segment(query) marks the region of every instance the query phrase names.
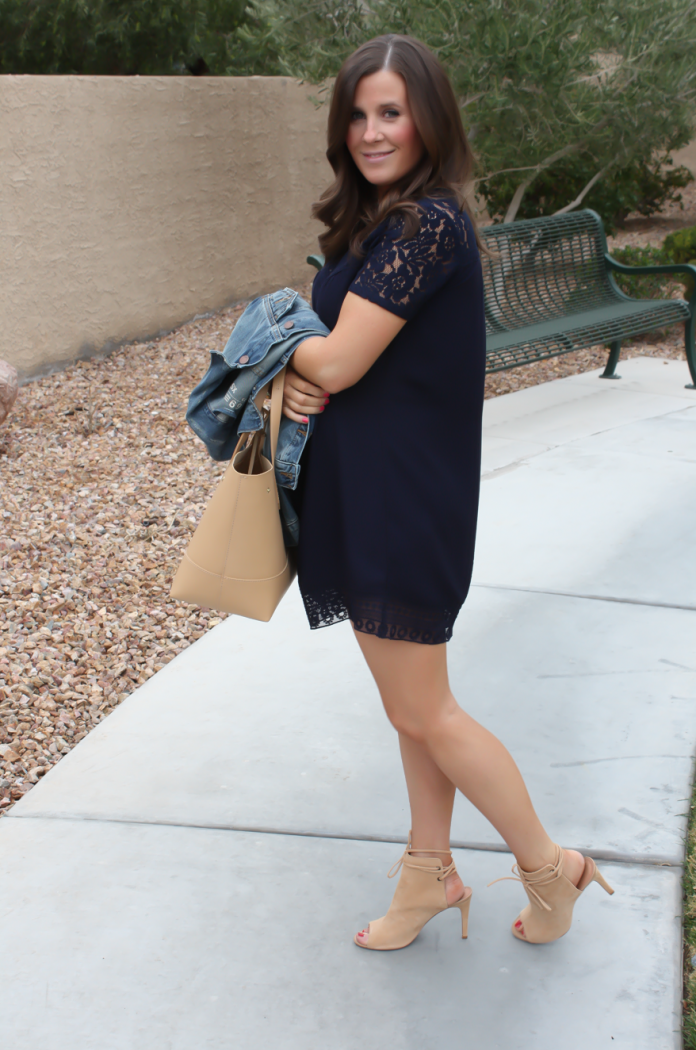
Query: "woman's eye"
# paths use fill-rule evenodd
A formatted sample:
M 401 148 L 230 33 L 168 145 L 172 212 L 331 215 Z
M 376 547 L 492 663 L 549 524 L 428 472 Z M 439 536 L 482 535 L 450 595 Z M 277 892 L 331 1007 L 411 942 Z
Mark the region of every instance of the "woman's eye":
M 364 119 L 364 114 L 358 110 L 354 110 L 351 115 L 351 121 L 359 120 L 360 119 Z
M 400 114 L 398 110 L 392 109 L 390 109 L 385 111 L 385 116 L 390 117 L 398 117 Z

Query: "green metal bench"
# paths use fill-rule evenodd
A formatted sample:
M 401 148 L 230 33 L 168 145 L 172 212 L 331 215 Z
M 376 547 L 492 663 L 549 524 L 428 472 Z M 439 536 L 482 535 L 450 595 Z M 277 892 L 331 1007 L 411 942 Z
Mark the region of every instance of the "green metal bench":
M 684 322 L 686 355 L 693 383 L 688 388 L 696 387 L 696 353 L 694 345 L 696 322 L 696 266 L 687 264 L 635 267 L 624 266 L 609 255 L 602 220 L 593 210 L 583 210 L 566 214 L 491 226 L 481 229 L 482 238 L 492 254 L 483 256 L 487 337 L 487 372 L 492 373 L 605 343 L 610 350 L 602 378 L 619 379 L 615 373 L 622 341 Z M 613 276 L 614 271 L 632 276 L 659 274 L 689 274 L 694 280 L 694 290 L 688 303 L 682 300 L 633 299 L 621 292 Z M 320 269 L 325 262 L 322 255 L 309 255 L 306 261 Z

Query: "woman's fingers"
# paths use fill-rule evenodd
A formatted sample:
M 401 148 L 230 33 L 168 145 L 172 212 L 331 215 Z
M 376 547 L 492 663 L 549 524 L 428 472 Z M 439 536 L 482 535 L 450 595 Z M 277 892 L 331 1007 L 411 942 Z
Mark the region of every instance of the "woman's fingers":
M 319 387 L 305 379 L 288 367 L 285 380 L 283 404 L 283 414 L 297 422 L 306 422 L 308 415 L 318 414 L 323 411 L 329 399 L 329 395 Z
M 299 423 L 304 423 L 308 422 L 307 417 L 297 413 L 291 409 L 286 405 L 284 405 L 283 410 L 283 415 L 290 419 Z
M 294 411 L 305 415 L 310 414 L 317 414 L 323 411 L 325 407 L 325 402 L 317 402 L 317 399 L 310 399 L 302 397 L 297 397 L 293 394 L 287 393 L 284 398 L 284 405 L 288 406 Z
M 285 400 L 290 401 L 295 405 L 315 412 L 321 410 L 328 402 L 328 398 L 317 398 L 290 390 L 285 392 Z
M 295 372 L 288 371 L 286 374 L 285 388 L 290 387 L 300 393 L 319 398 L 324 398 L 328 396 L 327 392 L 323 391 L 321 387 L 316 386 Z

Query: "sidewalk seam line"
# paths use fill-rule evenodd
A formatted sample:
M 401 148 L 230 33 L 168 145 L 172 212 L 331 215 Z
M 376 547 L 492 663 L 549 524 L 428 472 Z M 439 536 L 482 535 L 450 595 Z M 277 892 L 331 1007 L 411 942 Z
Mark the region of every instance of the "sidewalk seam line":
M 214 823 L 190 823 L 162 820 L 141 820 L 134 818 L 105 817 L 74 814 L 17 814 L 9 813 L 2 819 L 9 820 L 58 820 L 158 827 L 168 827 L 184 829 L 226 831 L 254 834 L 361 842 L 406 845 L 406 840 L 400 837 L 363 835 L 351 833 L 292 830 L 271 827 Z M 658 854 L 636 855 L 619 851 L 587 848 L 583 848 L 579 851 L 598 860 L 641 866 L 663 866 L 681 869 L 683 862 L 674 857 Z M 513 855 L 505 844 L 467 842 L 459 840 L 451 840 L 451 848 L 476 852 L 491 852 Z
M 557 596 L 594 601 L 599 601 L 659 608 L 672 609 L 682 611 L 696 612 L 696 605 L 688 605 L 631 598 L 570 592 L 546 589 L 511 585 L 481 583 L 475 582 L 470 586 L 485 589 L 491 589 Z

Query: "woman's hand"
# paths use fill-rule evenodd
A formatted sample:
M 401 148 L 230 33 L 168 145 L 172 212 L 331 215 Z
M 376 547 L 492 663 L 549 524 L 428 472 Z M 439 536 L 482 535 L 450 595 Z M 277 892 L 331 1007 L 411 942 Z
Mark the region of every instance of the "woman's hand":
M 283 404 L 283 414 L 295 422 L 308 422 L 309 415 L 322 413 L 329 400 L 329 395 L 319 387 L 313 384 L 301 376 L 288 364 L 285 378 Z

